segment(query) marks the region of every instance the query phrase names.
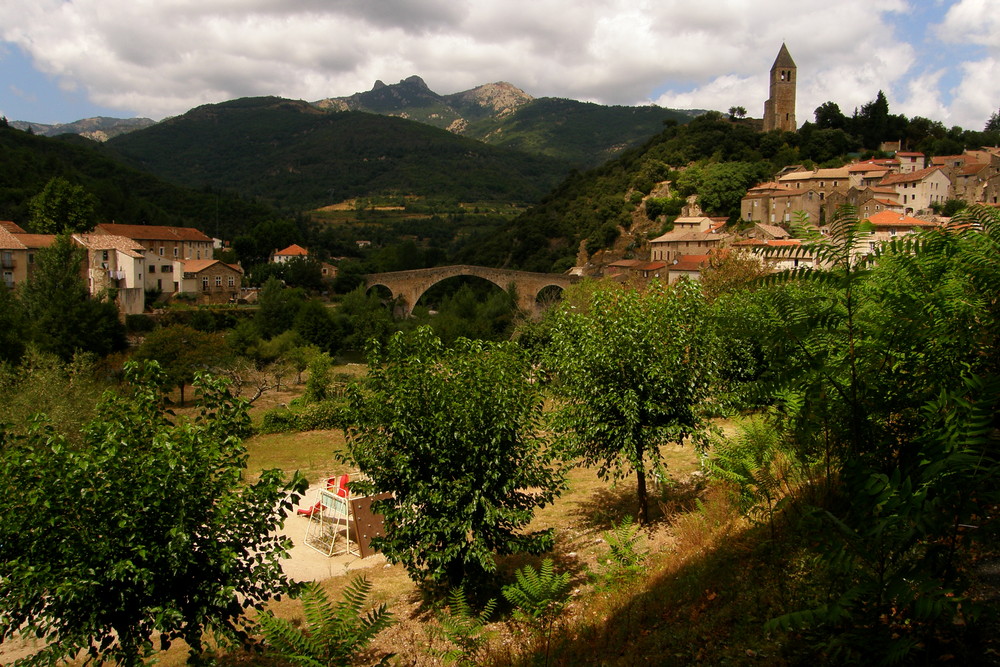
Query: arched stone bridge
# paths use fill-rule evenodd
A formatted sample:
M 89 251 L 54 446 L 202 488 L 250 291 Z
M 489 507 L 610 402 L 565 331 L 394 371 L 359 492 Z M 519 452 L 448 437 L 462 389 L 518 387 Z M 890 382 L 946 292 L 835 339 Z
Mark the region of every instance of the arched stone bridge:
M 532 313 L 537 311 L 537 297 L 542 290 L 550 286 L 556 286 L 563 289 L 580 280 L 579 276 L 527 272 L 469 265 L 453 265 L 425 269 L 369 274 L 365 275 L 366 290 L 379 285 L 386 287 L 397 301 L 399 311 L 403 315 L 409 315 L 420 298 L 429 288 L 446 279 L 462 276 L 474 276 L 491 282 L 506 291 L 510 285 L 514 285 L 517 295 L 518 307 L 525 312 Z

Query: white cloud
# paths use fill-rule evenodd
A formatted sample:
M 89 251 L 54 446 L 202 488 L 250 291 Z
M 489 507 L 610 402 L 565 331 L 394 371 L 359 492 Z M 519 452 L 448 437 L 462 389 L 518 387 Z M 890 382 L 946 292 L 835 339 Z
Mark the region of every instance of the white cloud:
M 311 100 L 368 90 L 377 78 L 390 83 L 417 73 L 437 92 L 450 93 L 504 79 L 537 96 L 561 96 L 613 104 L 659 103 L 667 106 L 727 109 L 738 104 L 759 117 L 767 91 L 767 72 L 782 41 L 786 41 L 799 68 L 798 120 L 811 120 L 813 110 L 828 99 L 839 103 L 846 114 L 884 89 L 892 102 L 901 97 L 918 109 L 917 96 L 941 83 L 928 74 L 909 86 L 906 81 L 918 54 L 893 28 L 893 21 L 910 8 L 904 0 L 469 0 L 111 0 L 37 0 L 33 3 L 0 3 L 0 38 L 25 50 L 40 69 L 65 85 L 81 87 L 93 102 L 156 118 L 181 113 L 200 104 L 253 95 L 274 95 Z M 976 26 L 983 44 L 996 37 L 996 22 L 981 0 L 963 0 L 951 8 L 940 29 L 949 34 Z M 965 76 L 983 76 L 971 67 Z

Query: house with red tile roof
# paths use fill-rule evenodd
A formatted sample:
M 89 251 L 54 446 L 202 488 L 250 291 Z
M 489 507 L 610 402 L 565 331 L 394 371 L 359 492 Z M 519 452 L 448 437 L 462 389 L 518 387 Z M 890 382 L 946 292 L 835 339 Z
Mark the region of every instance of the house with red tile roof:
M 297 258 L 307 258 L 309 254 L 308 250 L 296 244 L 293 244 L 282 250 L 276 250 L 271 254 L 270 261 L 273 263 L 284 263 Z
M 650 241 L 650 260 L 671 262 L 682 255 L 707 254 L 713 250 L 723 247 L 731 238 L 728 233 L 719 233 L 687 231 L 671 231 Z
M 181 280 L 176 274 L 175 262 L 183 260 L 195 260 L 212 259 L 214 255 L 214 243 L 212 239 L 196 228 L 146 225 L 132 225 L 112 223 L 101 223 L 96 226 L 93 234 L 97 235 L 101 234 L 122 236 L 139 243 L 144 248 L 145 262 L 147 269 L 144 280 L 144 288 L 148 290 L 158 289 L 164 293 L 172 293 L 179 290 Z
M 35 254 L 38 249 L 47 247 L 55 241 L 55 235 L 39 234 L 29 234 L 13 222 L 3 221 L 0 225 L 0 277 L 8 288 L 12 289 L 16 286 L 26 281 L 33 271 L 35 260 Z
M 880 181 L 879 187 L 891 188 L 896 191 L 898 201 L 904 207 L 904 211 L 909 214 L 929 210 L 932 203 L 939 202 L 943 203 L 951 197 L 951 181 L 940 167 L 933 166 L 911 172 L 888 175 Z
M 683 278 L 691 280 L 700 280 L 702 270 L 708 267 L 710 260 L 710 254 L 684 254 L 676 257 L 673 262 L 667 265 L 667 274 L 668 284 L 672 284 Z
M 924 153 L 920 152 L 896 152 L 895 157 L 899 162 L 899 173 L 909 173 L 920 170 L 925 168 L 926 164 L 926 157 Z

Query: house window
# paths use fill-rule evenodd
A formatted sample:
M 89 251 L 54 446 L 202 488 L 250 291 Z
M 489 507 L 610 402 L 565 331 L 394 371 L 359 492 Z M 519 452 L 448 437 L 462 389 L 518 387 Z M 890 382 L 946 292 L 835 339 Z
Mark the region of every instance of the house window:
M 175 258 L 178 257 L 179 251 L 180 250 L 176 247 L 174 247 L 173 250 L 173 255 Z
M 162 265 L 161 268 L 161 273 L 172 273 L 172 265 Z
M 156 272 L 155 269 L 155 265 L 151 265 L 149 271 L 150 274 L 152 274 Z
M 207 276 L 203 276 L 202 279 L 202 287 L 203 291 L 208 291 L 209 287 L 209 279 Z
M 196 256 L 197 259 L 201 259 L 201 250 L 197 251 Z
M 108 261 L 109 257 L 109 254 L 107 250 L 103 250 L 102 253 L 102 261 Z
M 165 255 L 164 254 L 164 249 L 162 246 L 158 248 L 158 254 L 161 256 Z
M 218 276 L 215 276 L 215 286 L 217 287 L 221 287 L 222 283 L 222 278 L 220 275 L 216 275 Z
M 161 290 L 162 292 L 162 279 L 157 279 L 157 289 Z
M 228 287 L 233 288 L 235 285 L 235 281 L 233 276 L 229 276 L 228 279 Z
M 34 263 L 34 254 L 32 253 L 28 253 L 27 256 L 27 261 L 29 265 L 33 265 Z

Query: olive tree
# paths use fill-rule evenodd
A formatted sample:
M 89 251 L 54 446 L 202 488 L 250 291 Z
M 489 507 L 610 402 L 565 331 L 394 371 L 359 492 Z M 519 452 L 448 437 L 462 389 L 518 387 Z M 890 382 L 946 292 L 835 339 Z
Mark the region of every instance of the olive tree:
M 460 339 L 448 350 L 428 327 L 421 327 L 409 335 L 395 334 L 384 348 L 375 344 L 369 354 L 370 370 L 366 388 L 352 387 L 350 397 L 356 423 L 348 432 L 349 455 L 370 481 L 351 486 L 364 493 L 392 493 L 392 497 L 376 504 L 385 517 L 385 536 L 372 541 L 390 561 L 404 564 L 412 579 L 432 586 L 438 584 L 457 585 L 495 571 L 494 555 L 521 552 L 539 553 L 552 547 L 552 531 L 520 533 L 531 520 L 535 509 L 552 502 L 565 485 L 562 472 L 550 464 L 537 430 L 542 404 L 536 383 L 530 382 L 531 367 L 522 351 L 513 343 L 490 343 Z
M 164 408 L 163 377 L 155 365 L 127 364 L 127 384 L 119 395 L 107 393 L 79 443 L 72 443 L 38 417 L 24 435 L 0 429 L 0 643 L 19 633 L 39 636 L 46 645 L 29 659 L 30 664 L 48 664 L 83 653 L 90 660 L 136 665 L 152 652 L 155 637 L 164 648 L 176 639 L 184 639 L 194 655 L 202 650 L 204 633 L 245 641 L 249 638 L 244 610 L 262 608 L 265 602 L 292 587 L 280 568 L 291 542 L 275 533 L 306 486 L 301 476 L 286 484 L 278 470 L 265 471 L 253 485 L 241 481 L 248 459 L 241 437 L 250 431 L 245 402 L 232 398 L 223 382 L 202 375 L 198 380 L 200 413 L 193 418 L 173 420 Z
M 552 375 L 552 387 L 562 401 L 554 418 L 555 428 L 566 437 L 570 453 L 581 457 L 587 465 L 598 465 L 601 479 L 636 475 L 640 523 L 648 522 L 647 472 L 659 466 L 662 445 L 684 442 L 688 437 L 702 435 L 705 423 L 701 402 L 706 398 L 713 366 L 713 338 L 705 312 L 705 302 L 696 284 L 683 281 L 671 287 L 654 283 L 642 290 L 607 284 L 595 287 L 581 300 L 570 295 L 556 312 L 549 326 L 550 342 L 545 353 L 545 365 Z

